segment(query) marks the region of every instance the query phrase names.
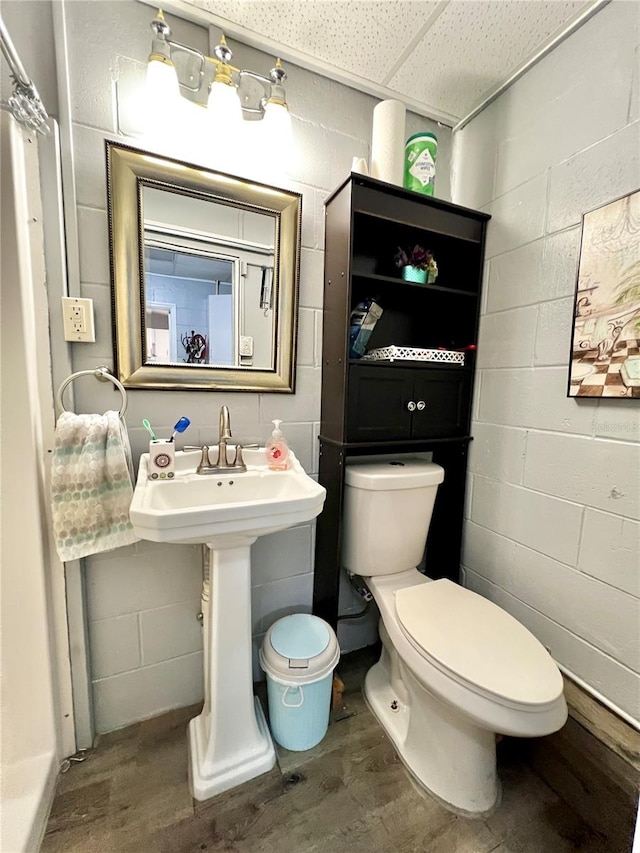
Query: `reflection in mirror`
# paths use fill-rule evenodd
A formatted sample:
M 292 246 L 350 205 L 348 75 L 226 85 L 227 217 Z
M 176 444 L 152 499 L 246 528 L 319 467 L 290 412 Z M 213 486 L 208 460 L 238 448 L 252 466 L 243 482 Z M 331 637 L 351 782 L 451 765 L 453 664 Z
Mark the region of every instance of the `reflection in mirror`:
M 114 327 L 118 376 L 127 388 L 222 388 L 230 390 L 293 391 L 294 379 L 300 240 L 300 195 L 232 177 L 107 142 L 111 266 L 114 297 Z
M 142 186 L 142 207 L 144 218 L 144 272 L 146 363 L 177 363 L 214 365 L 220 367 L 267 369 L 273 363 L 274 349 L 272 290 L 276 227 L 275 216 L 244 210 L 217 202 L 182 196 L 149 186 Z

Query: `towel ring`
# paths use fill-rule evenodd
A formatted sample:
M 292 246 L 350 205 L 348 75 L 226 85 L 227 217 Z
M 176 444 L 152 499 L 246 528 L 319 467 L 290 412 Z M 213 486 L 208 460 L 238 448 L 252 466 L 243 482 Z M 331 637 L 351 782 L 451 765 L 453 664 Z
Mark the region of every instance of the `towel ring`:
M 74 380 L 81 376 L 90 375 L 101 381 L 111 381 L 121 393 L 122 399 L 122 403 L 119 413 L 120 419 L 124 416 L 128 403 L 126 391 L 121 382 L 110 373 L 109 369 L 105 366 L 101 366 L 93 370 L 85 370 L 74 373 L 62 382 L 58 390 L 56 398 L 57 403 L 62 412 L 68 412 L 64 405 L 63 398 L 64 392 L 69 384 Z

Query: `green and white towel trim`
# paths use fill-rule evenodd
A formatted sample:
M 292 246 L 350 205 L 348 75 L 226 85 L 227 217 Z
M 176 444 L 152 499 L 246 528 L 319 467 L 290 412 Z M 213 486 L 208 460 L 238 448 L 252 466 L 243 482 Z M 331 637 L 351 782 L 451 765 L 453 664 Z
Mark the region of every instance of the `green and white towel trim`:
M 137 542 L 129 517 L 129 509 L 133 494 L 133 490 L 128 457 L 129 448 L 126 428 L 117 412 L 109 411 L 102 415 L 63 413 L 58 420 L 56 427 L 51 480 L 53 525 L 57 550 L 61 561 L 72 560 Z

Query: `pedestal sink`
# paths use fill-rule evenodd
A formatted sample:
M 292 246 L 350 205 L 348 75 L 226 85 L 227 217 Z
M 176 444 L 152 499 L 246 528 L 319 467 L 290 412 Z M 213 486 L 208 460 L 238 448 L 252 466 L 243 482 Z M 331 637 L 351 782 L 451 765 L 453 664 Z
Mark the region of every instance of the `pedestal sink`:
M 157 542 L 206 544 L 208 557 L 202 593 L 202 610 L 204 618 L 204 669 L 205 699 L 202 713 L 189 723 L 190 784 L 193 797 L 202 801 L 272 769 L 275 763 L 275 752 L 261 706 L 253 695 L 251 637 L 251 581 L 250 546 L 258 537 L 313 519 L 322 511 L 326 490 L 307 475 L 292 452 L 289 471 L 269 471 L 263 449 L 248 449 L 243 452 L 248 471 L 238 474 L 196 475 L 197 454 L 176 452 L 176 478 L 163 481 L 148 479 L 148 454 L 142 454 L 130 515 L 137 537 Z

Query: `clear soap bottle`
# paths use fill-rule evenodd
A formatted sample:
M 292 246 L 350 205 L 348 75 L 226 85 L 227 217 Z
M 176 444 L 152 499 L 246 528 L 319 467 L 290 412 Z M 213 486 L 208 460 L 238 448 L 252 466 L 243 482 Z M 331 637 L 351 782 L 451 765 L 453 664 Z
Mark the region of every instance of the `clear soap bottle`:
M 276 419 L 273 420 L 274 428 L 270 439 L 266 446 L 266 453 L 268 468 L 272 470 L 285 470 L 289 468 L 290 462 L 290 451 L 279 427 L 282 421 Z

